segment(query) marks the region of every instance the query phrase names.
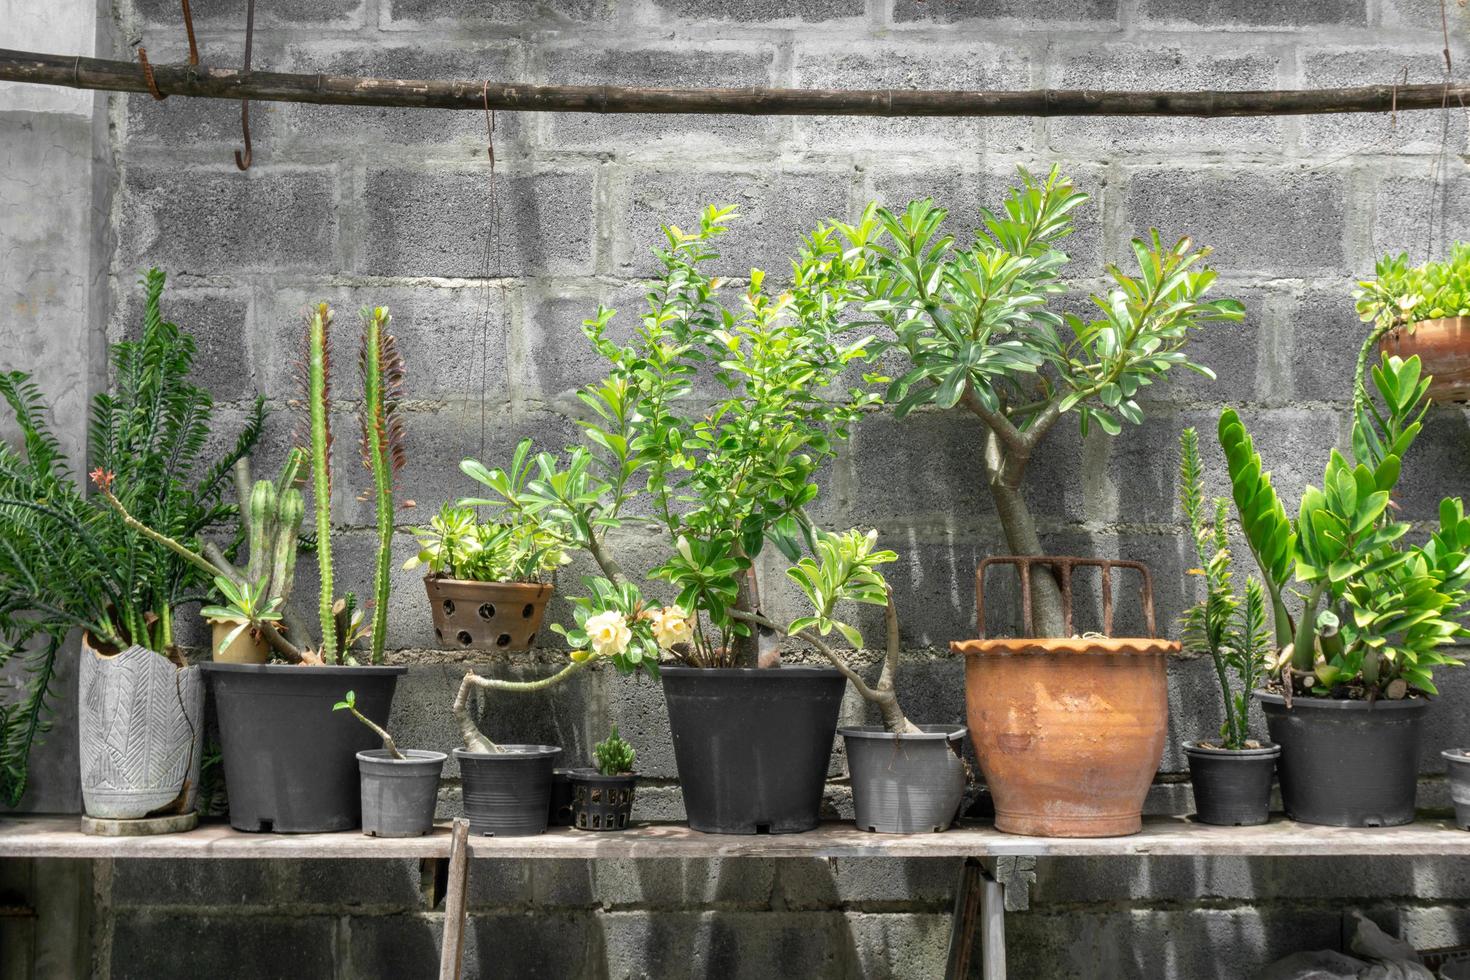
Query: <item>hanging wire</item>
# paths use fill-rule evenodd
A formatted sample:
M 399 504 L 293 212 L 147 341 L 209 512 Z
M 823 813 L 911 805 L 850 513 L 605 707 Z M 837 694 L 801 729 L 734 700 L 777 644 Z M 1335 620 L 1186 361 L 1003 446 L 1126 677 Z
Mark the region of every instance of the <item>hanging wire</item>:
M 495 278 L 500 279 L 503 275 L 501 255 L 496 173 L 495 136 L 496 113 L 489 106 L 488 93 L 489 79 L 482 86 L 482 95 L 487 131 L 489 221 L 479 270 L 482 285 L 479 315 L 480 389 L 480 429 L 479 454 L 484 458 L 487 442 L 487 414 L 491 305 L 491 262 L 493 253 Z M 502 283 L 500 299 L 504 300 L 504 288 Z
M 234 157 L 238 169 L 242 171 L 248 170 L 252 161 L 252 151 L 249 121 L 249 99 L 241 99 L 241 122 L 244 146 L 243 157 L 240 150 L 235 150 Z M 251 70 L 254 16 L 255 10 L 255 0 L 247 0 L 247 19 L 244 55 L 243 74 L 248 77 Z

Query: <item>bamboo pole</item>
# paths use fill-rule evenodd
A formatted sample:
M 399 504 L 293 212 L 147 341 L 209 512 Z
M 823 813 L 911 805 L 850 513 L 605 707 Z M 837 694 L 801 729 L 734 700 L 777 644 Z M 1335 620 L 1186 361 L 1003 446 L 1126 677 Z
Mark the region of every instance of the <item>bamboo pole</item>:
M 649 88 L 626 86 L 575 86 L 294 74 L 185 65 L 154 65 L 152 70 L 160 94 L 205 98 L 345 105 L 484 110 L 608 113 L 970 117 L 977 116 L 1176 116 L 1217 117 L 1403 111 L 1462 106 L 1470 93 L 1470 84 L 1383 85 L 1307 90 L 1185 91 L 1115 91 L 1047 89 L 1027 91 L 847 90 L 761 88 Z M 0 49 L 0 80 L 86 89 L 142 93 L 149 91 L 141 66 L 131 62 Z

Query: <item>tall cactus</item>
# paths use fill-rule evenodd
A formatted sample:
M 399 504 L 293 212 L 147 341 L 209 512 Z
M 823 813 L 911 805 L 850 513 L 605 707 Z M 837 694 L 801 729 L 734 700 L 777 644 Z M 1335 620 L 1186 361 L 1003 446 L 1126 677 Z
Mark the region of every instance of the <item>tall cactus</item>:
M 385 331 L 392 318 L 384 306 L 362 309 L 364 328 L 360 359 L 364 396 L 362 416 L 362 451 L 365 464 L 372 472 L 378 539 L 373 595 L 373 618 L 371 630 L 371 663 L 383 663 L 391 568 L 391 544 L 394 525 L 394 477 L 405 461 L 402 424 L 397 411 L 401 395 L 404 367 L 394 337 Z
M 319 609 L 320 639 L 319 653 L 324 663 L 341 662 L 335 624 L 331 533 L 331 501 L 330 456 L 332 439 L 329 416 L 330 347 L 329 332 L 333 313 L 324 301 L 314 308 L 308 318 L 307 395 L 310 424 L 311 460 L 320 583 Z

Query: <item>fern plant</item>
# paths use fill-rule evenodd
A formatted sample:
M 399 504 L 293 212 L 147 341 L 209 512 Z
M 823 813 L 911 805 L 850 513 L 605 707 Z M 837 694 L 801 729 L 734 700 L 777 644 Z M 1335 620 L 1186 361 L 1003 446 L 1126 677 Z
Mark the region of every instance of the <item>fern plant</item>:
M 184 663 L 174 644 L 174 611 L 180 605 L 205 598 L 212 580 L 204 570 L 130 526 L 121 513 L 98 498 L 88 498 L 51 428 L 43 395 L 28 373 L 0 373 L 0 390 L 22 439 L 20 448 L 0 444 L 0 664 L 17 657 L 25 664 L 18 698 L 0 706 L 0 796 L 14 804 L 25 791 L 28 753 L 48 727 L 56 656 L 68 632 L 81 628 L 104 650 L 139 645 Z M 213 436 L 211 396 L 190 380 L 196 346 L 192 337 L 161 317 L 164 273 L 154 268 L 142 280 L 146 301 L 141 338 L 112 345 L 112 389 L 94 398 L 87 440 L 97 482 L 116 487 L 120 499 L 137 518 L 177 541 L 196 542 L 207 528 L 233 521 L 238 507 L 224 498 L 233 468 L 259 440 L 265 416 L 263 400 L 257 400 L 231 446 L 221 454 L 205 452 Z

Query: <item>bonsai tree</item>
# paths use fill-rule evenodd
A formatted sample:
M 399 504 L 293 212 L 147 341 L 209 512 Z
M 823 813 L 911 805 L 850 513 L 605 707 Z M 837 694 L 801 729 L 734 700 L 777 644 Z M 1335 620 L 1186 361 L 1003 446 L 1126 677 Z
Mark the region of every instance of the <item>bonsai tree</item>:
M 832 536 L 815 525 L 805 509 L 819 494 L 814 477 L 876 396 L 857 387 L 840 388 L 845 373 L 868 358 L 869 337 L 850 339 L 847 311 L 868 268 L 865 255 L 847 251 L 831 229 L 808 237 L 794 266 L 790 291 L 772 296 L 763 273 L 754 269 L 739 312 L 716 302 L 720 282 L 704 269 L 733 211 L 711 207 L 704 212 L 696 232 L 665 228 L 666 246 L 657 252 L 665 272 L 648 293 L 649 306 L 629 344 L 615 343 L 608 334 L 614 311 L 602 308 L 583 325 L 587 337 L 608 364 L 608 376 L 579 393 L 591 416 L 582 422 L 583 443 L 560 455 L 533 452 L 529 439 L 518 446 L 508 467 L 492 469 L 469 459 L 460 468 L 487 488 L 490 496 L 461 501 L 462 506 L 491 507 L 568 551 L 585 551 L 601 573 L 584 579 L 585 595 L 572 599 L 574 623 L 552 626 L 573 647 L 569 664 L 558 673 L 531 682 L 504 681 L 467 672 L 453 706 L 469 749 L 495 751 L 468 713 L 472 689 L 537 690 L 561 683 L 598 659 L 625 673 L 644 670 L 656 677 L 662 656 L 696 667 L 775 665 L 780 658 L 774 641 L 761 650 L 759 629 L 772 641 L 781 633 L 818 649 L 883 709 L 885 724 L 911 730 L 897 707 L 892 680 L 897 664 L 897 627 L 890 626 L 889 654 L 879 684 L 870 686 L 825 639 L 835 630 L 860 647 L 859 631 L 835 618 L 836 604 L 847 600 L 889 606 L 890 624 L 896 621 L 878 566 L 896 556 L 874 549 L 877 535 L 851 531 Z M 813 613 L 783 628 L 762 613 L 751 564 L 769 542 L 794 564 L 788 573 L 812 601 Z M 623 526 L 653 530 L 667 543 L 667 559 L 648 575 L 674 593 L 672 602 L 653 603 L 617 560 L 612 533 Z M 716 392 L 714 404 L 685 409 L 698 379 Z
M 1444 498 L 1439 507 L 1439 525 L 1422 544 L 1405 543 L 1411 525 L 1393 518 L 1391 496 L 1399 481 L 1403 459 L 1421 428 L 1429 380 L 1422 377 L 1418 358 L 1389 358 L 1371 371 L 1374 394 L 1355 406 L 1350 455 L 1331 450 L 1320 488 L 1309 486 L 1303 493 L 1295 521 L 1289 518 L 1236 411 L 1227 408 L 1220 417 L 1219 432 L 1242 530 L 1259 569 L 1271 610 L 1283 693 L 1330 697 L 1401 699 L 1416 692 L 1437 693 L 1431 677 L 1434 667 L 1462 663 L 1444 649 L 1469 634 L 1462 624 L 1470 594 L 1470 525 L 1460 498 Z M 1294 579 L 1301 599 L 1294 613 L 1288 608 L 1286 590 Z
M 120 650 L 137 644 L 185 665 L 174 638 L 175 610 L 204 596 L 211 575 L 137 530 L 99 499 L 87 497 L 51 429 L 43 397 L 28 373 L 0 373 L 0 390 L 22 439 L 19 449 L 0 443 L 0 663 L 19 657 L 24 665 L 19 699 L 0 705 L 0 797 L 14 805 L 26 789 L 28 751 L 47 729 L 57 652 L 71 631 L 82 628 L 99 649 Z M 141 337 L 111 346 L 112 388 L 94 397 L 87 447 L 98 472 L 122 484 L 129 508 L 176 537 L 190 539 L 236 516 L 236 506 L 225 499 L 232 472 L 259 440 L 266 410 L 259 399 L 224 452 L 206 451 L 214 436 L 211 395 L 190 380 L 196 347 L 193 337 L 163 319 L 160 302 L 166 276 L 155 268 L 142 279 L 146 300 Z
M 620 737 L 617 726 L 613 724 L 609 737 L 594 746 L 594 757 L 599 772 L 603 775 L 614 776 L 633 772 L 636 753 L 630 744 Z
M 329 331 L 334 312 L 323 302 L 308 313 L 305 382 L 311 451 L 293 450 L 277 482 L 259 481 L 251 489 L 244 528 L 251 542 L 250 565 L 240 570 L 208 542 L 191 546 L 161 531 L 135 515 L 112 489 L 117 475 L 100 471 L 92 475 L 103 497 L 128 527 L 214 578 L 216 586 L 228 604 L 204 609 L 206 615 L 231 620 L 264 636 L 275 652 L 288 662 L 310 664 L 356 663 L 352 650 L 364 637 L 370 642 L 369 662 L 383 663 L 389 589 L 394 500 L 393 479 L 405 462 L 402 424 L 396 409 L 402 396 L 403 364 L 394 338 L 386 331 L 391 318 L 386 307 L 364 308 L 360 359 L 364 395 L 361 410 L 363 464 L 372 472 L 378 544 L 374 569 L 373 621 L 369 624 L 353 593 L 334 599 L 331 504 L 330 354 Z M 317 643 L 313 643 L 307 618 L 291 610 L 289 593 L 293 582 L 297 535 L 304 515 L 301 495 L 294 485 L 298 470 L 308 464 L 313 488 L 314 541 L 320 572 Z M 286 623 L 286 634 L 274 627 L 277 620 Z
M 1229 500 L 1216 497 L 1212 516 L 1207 510 L 1197 431 L 1191 427 L 1181 432 L 1180 500 L 1199 566 L 1190 572 L 1203 578 L 1204 597 L 1183 614 L 1183 642 L 1186 652 L 1210 655 L 1221 691 L 1224 716 L 1218 748 L 1237 750 L 1251 747 L 1249 732 L 1249 707 L 1253 691 L 1268 671 L 1272 655 L 1272 637 L 1264 591 L 1258 578 L 1247 577 L 1243 596 L 1235 589 L 1227 522 Z
M 1022 169 L 1000 212 L 982 209 L 982 224 L 970 243 L 959 243 L 943 229 L 947 212 L 928 199 L 913 202 L 901 213 L 870 204 L 857 224 L 834 224 L 853 252 L 867 259 L 862 285 L 867 309 L 894 334 L 893 348 L 907 356 L 907 370 L 889 385 L 886 398 L 900 418 L 921 407 L 962 408 L 977 420 L 979 460 L 1012 555 L 1043 556 L 1043 546 L 1023 490 L 1026 467 L 1056 423 L 1067 413 L 1076 413 L 1084 436 L 1095 426 L 1112 436 L 1144 419 L 1139 393 L 1179 365 L 1213 378 L 1211 370 L 1190 360 L 1183 351 L 1192 330 L 1209 321 L 1241 321 L 1244 307 L 1234 299 L 1205 300 L 1217 274 L 1203 263 L 1211 251 L 1183 238 L 1167 246 L 1156 231 L 1131 243 L 1138 272 L 1107 266 L 1112 288 L 1091 296 L 1095 318 L 1057 314 L 1047 305 L 1067 289 L 1060 277 L 1069 257 L 1058 247 L 1073 230 L 1071 213 L 1088 199 L 1054 167 L 1044 181 Z M 1036 630 L 1042 636 L 1059 636 L 1064 631 L 1060 592 L 1053 577 L 1039 567 L 1033 571 Z

